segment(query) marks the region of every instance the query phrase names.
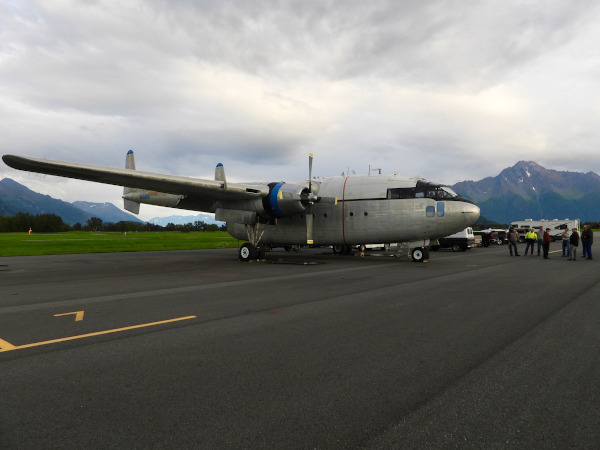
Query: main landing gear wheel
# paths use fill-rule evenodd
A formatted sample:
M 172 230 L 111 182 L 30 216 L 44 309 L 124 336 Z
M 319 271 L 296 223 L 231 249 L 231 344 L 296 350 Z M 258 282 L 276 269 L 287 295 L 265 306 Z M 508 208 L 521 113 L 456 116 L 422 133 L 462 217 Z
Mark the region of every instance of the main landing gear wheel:
M 353 253 L 353 247 L 350 245 L 345 244 L 343 245 L 334 245 L 333 247 L 333 251 L 335 254 L 348 255 L 352 255 Z
M 249 243 L 245 243 L 240 247 L 239 254 L 239 258 L 241 261 L 248 262 L 248 261 L 256 259 L 257 255 L 257 250 L 255 246 Z
M 421 248 L 414 248 L 412 251 L 411 255 L 413 263 L 414 262 L 423 262 L 430 257 L 429 256 L 427 249 Z

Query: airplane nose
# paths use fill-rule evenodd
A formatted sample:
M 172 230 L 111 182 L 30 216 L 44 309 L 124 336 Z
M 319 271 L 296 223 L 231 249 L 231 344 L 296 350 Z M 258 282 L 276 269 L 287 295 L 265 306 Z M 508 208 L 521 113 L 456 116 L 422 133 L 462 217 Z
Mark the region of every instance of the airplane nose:
M 468 203 L 464 202 L 463 205 L 463 212 L 465 220 L 466 226 L 469 226 L 476 222 L 480 215 L 480 208 L 476 205 L 472 203 Z

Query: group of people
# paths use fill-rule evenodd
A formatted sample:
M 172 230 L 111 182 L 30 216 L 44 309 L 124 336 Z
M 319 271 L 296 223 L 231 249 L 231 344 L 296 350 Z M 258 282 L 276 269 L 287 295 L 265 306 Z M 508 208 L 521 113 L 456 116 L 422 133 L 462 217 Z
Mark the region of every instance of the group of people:
M 566 229 L 561 233 L 562 249 L 562 256 L 574 261 L 577 261 L 577 250 L 581 241 L 583 255 L 584 259 L 592 260 L 593 231 L 589 225 L 585 225 L 580 237 L 577 227 L 571 230 Z M 549 250 L 552 239 L 550 235 L 550 228 L 545 228 L 541 225 L 539 230 L 529 229 L 525 235 L 526 248 L 524 254 L 527 255 L 530 249 L 533 257 L 535 245 L 537 241 L 537 257 L 542 253 L 544 259 L 549 259 Z M 515 228 L 511 227 L 508 234 L 510 256 L 519 256 L 517 245 L 519 241 L 519 235 Z

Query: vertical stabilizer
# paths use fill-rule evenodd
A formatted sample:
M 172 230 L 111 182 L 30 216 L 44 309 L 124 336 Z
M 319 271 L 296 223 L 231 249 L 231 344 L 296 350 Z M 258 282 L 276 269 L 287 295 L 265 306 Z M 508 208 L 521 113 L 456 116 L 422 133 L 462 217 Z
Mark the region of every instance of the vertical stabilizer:
M 134 154 L 133 150 L 129 150 L 127 153 L 126 157 L 126 161 L 125 168 L 135 170 L 135 163 Z
M 140 203 L 128 199 L 124 199 L 124 209 L 131 212 L 135 214 L 139 214 L 140 207 Z M 128 169 L 135 170 L 135 164 L 134 153 L 132 149 L 127 152 L 126 159 L 125 168 Z M 137 189 L 128 187 L 124 187 L 123 195 L 125 196 L 126 194 L 137 191 Z
M 227 186 L 226 178 L 225 173 L 224 167 L 222 163 L 218 163 L 215 169 L 215 180 L 223 183 L 223 188 L 226 188 Z

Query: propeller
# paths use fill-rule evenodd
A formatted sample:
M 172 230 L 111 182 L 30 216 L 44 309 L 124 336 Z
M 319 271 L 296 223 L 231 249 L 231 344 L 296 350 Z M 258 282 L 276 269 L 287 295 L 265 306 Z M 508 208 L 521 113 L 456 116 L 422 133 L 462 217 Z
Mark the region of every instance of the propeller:
M 313 205 L 316 199 L 312 191 L 312 172 L 313 154 L 309 152 L 309 173 L 308 196 L 308 202 L 305 215 L 306 216 L 307 236 L 307 244 L 312 246 L 313 242 Z
M 313 154 L 309 152 L 309 178 L 308 189 L 305 200 L 306 204 L 305 214 L 306 218 L 307 236 L 307 245 L 313 245 L 313 204 L 319 202 L 337 205 L 337 198 L 333 197 L 318 197 L 317 194 L 319 190 L 319 186 L 317 183 L 315 192 L 313 192 L 312 179 L 312 174 Z

